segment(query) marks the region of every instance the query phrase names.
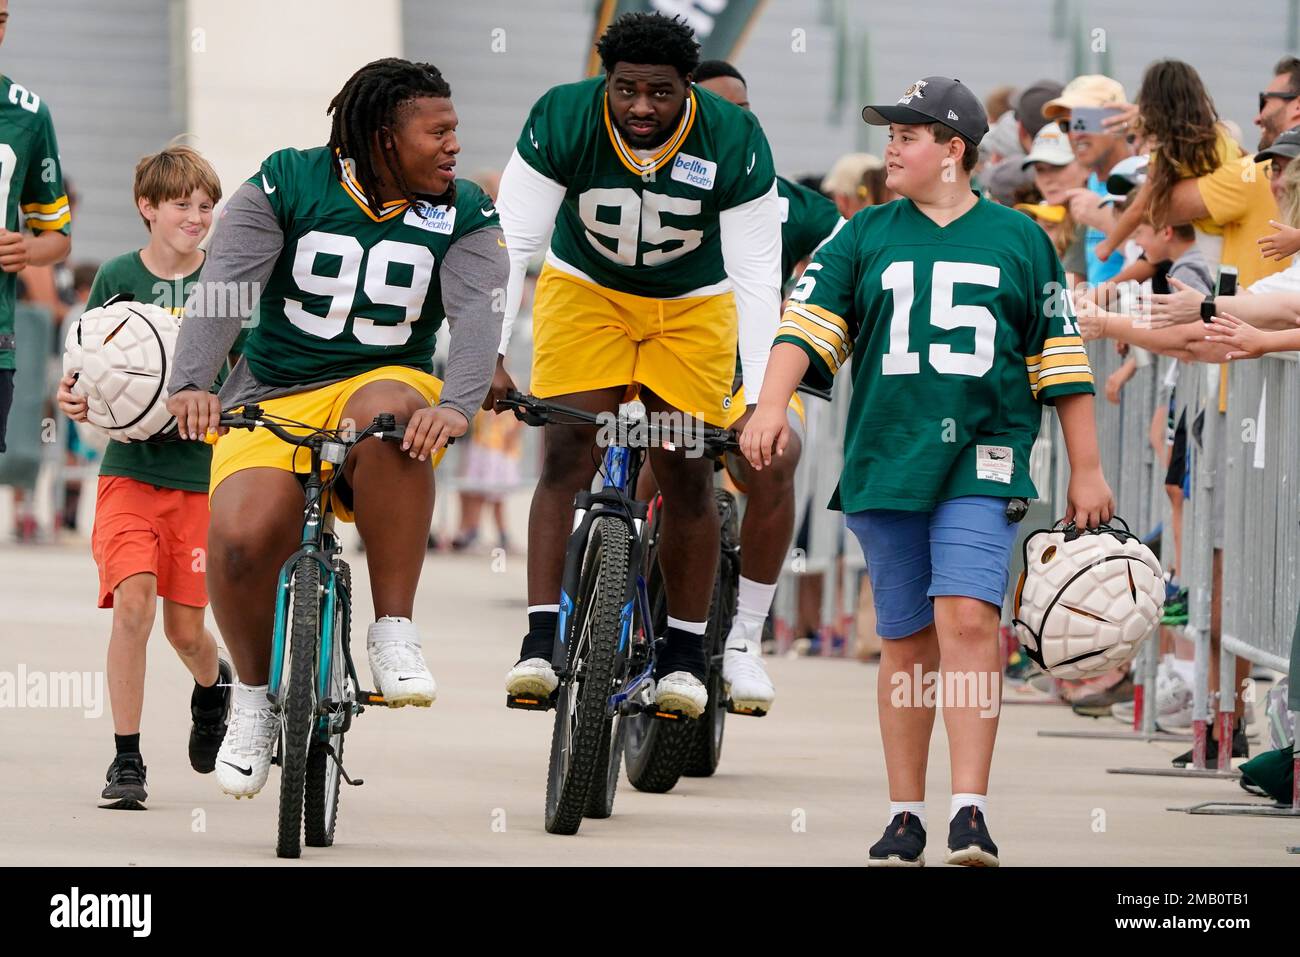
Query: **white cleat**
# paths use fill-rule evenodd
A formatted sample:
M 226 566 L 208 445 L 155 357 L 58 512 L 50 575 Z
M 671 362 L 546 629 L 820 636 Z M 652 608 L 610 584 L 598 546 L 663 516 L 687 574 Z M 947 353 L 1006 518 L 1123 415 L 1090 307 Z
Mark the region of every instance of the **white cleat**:
M 765 714 L 771 709 L 775 695 L 774 688 L 761 657 L 747 650 L 727 649 L 724 654 L 723 665 L 723 678 L 731 708 L 735 713 L 748 714 Z
M 550 661 L 542 658 L 530 658 L 518 662 L 508 673 L 506 677 L 507 693 L 512 696 L 531 695 L 543 698 L 548 698 L 558 685 L 558 678 L 553 669 Z
M 423 657 L 418 631 L 409 619 L 397 617 L 384 617 L 369 626 L 367 645 L 371 675 L 387 706 L 396 708 L 408 705 L 428 707 L 436 700 L 436 685 Z
M 658 709 L 666 711 L 679 711 L 689 718 L 698 718 L 704 712 L 708 699 L 707 689 L 701 681 L 689 672 L 683 671 L 675 671 L 658 680 L 655 689 L 655 702 Z
M 733 713 L 748 714 L 766 714 L 771 708 L 775 695 L 774 688 L 761 656 L 761 625 L 751 635 L 738 619 L 733 624 L 726 646 L 723 659 L 723 680 Z
M 275 743 L 279 736 L 280 724 L 277 716 L 271 708 L 251 709 L 242 708 L 236 703 L 232 708 L 229 724 L 218 753 L 215 766 L 217 781 L 223 792 L 237 798 L 252 797 L 261 790 L 267 780 Z

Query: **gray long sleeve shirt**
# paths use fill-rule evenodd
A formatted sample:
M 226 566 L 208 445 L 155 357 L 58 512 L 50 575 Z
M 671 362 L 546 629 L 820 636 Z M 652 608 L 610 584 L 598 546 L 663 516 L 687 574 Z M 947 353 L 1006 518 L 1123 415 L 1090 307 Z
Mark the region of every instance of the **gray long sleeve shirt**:
M 284 247 L 284 235 L 271 205 L 261 190 L 246 182 L 234 193 L 222 214 L 194 294 L 190 297 L 177 343 L 169 395 L 190 387 L 205 391 L 211 386 L 255 305 L 228 291 L 264 288 Z M 494 293 L 506 287 L 510 265 L 499 228 L 489 228 L 474 231 L 451 245 L 439 266 L 441 293 L 452 336 L 446 378 L 438 405 L 455 409 L 471 421 L 491 383 L 501 332 L 501 313 L 492 309 Z M 241 358 L 221 388 L 220 399 L 223 409 L 297 393 L 341 381 L 342 377 L 284 387 L 271 386 L 257 380 Z M 204 304 L 223 303 L 211 316 Z

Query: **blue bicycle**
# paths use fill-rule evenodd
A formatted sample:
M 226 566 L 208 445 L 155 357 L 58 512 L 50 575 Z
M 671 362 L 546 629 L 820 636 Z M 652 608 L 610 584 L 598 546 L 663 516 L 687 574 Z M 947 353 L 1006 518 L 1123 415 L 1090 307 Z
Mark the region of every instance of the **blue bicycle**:
M 654 718 L 685 728 L 694 725 L 680 713 L 659 711 L 649 694 L 658 644 L 647 586 L 647 504 L 631 496 L 646 455 L 644 446 L 658 446 L 663 440 L 682 444 L 682 435 L 662 433 L 621 410 L 616 425 L 618 440 L 606 447 L 600 471 L 602 489 L 576 495 L 574 527 L 567 544 L 552 665 L 560 682 L 550 697 L 508 696 L 507 706 L 529 710 L 556 710 L 549 762 L 544 826 L 549 833 L 576 834 L 584 817 L 606 818 L 611 814 L 627 730 L 625 719 Z M 610 425 L 606 418 L 510 391 L 497 405 L 530 425 L 563 424 Z M 690 436 L 701 440 L 705 454 L 715 457 L 738 448 L 734 432 L 707 426 Z M 646 437 L 633 448 L 626 439 L 634 431 Z
M 281 722 L 274 762 L 281 767 L 277 845 L 277 857 L 298 858 L 303 844 L 314 847 L 332 846 L 338 813 L 340 781 L 359 786 L 364 780 L 349 778 L 342 765 L 344 737 L 354 716 L 363 713 L 365 705 L 385 705 L 382 694 L 361 690 L 350 648 L 352 595 L 350 568 L 342 558 L 328 492 L 338 479 L 351 451 L 366 438 L 401 442 L 406 430 L 398 427 L 392 414 L 381 414 L 362 432 L 322 429 L 267 414 L 251 403 L 236 414 L 222 414 L 221 425 L 232 428 L 265 429 L 285 442 L 309 450 L 310 470 L 305 477 L 304 519 L 300 546 L 281 566 L 276 593 L 268 697 Z M 322 463 L 334 466 L 329 479 L 322 478 Z

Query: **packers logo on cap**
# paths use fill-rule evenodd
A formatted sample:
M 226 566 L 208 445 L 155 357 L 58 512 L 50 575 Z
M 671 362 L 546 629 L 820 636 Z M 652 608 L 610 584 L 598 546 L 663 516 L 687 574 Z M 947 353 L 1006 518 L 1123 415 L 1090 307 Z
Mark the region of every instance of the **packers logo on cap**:
M 924 94 L 923 90 L 927 85 L 926 80 L 918 80 L 909 86 L 898 102 L 904 104 L 909 104 L 914 97 L 924 99 Z

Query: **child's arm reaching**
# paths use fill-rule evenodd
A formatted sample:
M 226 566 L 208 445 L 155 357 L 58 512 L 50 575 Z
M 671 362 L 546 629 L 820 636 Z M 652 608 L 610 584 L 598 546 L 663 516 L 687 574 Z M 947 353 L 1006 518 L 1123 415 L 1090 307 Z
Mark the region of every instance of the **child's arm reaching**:
M 1300 351 L 1300 329 L 1278 330 L 1266 330 L 1255 327 L 1230 314 L 1220 313 L 1205 327 L 1208 334 L 1204 337 L 1208 342 L 1220 343 L 1227 347 L 1226 359 L 1257 358 L 1265 354 L 1290 351 Z
M 1112 252 L 1121 246 L 1141 223 L 1150 200 L 1150 182 L 1142 182 L 1132 200 L 1107 235 L 1095 248 L 1094 254 L 1101 261 L 1106 261 Z

